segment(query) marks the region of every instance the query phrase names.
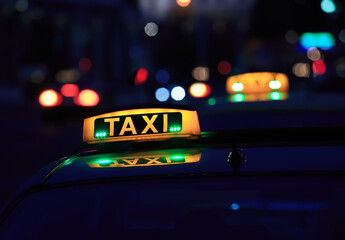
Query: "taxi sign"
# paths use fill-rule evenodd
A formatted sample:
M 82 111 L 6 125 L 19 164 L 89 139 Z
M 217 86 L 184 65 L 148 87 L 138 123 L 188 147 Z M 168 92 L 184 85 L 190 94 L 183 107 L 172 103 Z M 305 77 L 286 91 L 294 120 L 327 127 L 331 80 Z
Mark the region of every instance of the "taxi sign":
M 180 150 L 176 149 L 174 150 L 162 150 L 146 152 L 131 154 L 122 155 L 110 154 L 104 154 L 102 157 L 98 156 L 90 156 L 90 159 L 87 160 L 87 163 L 90 168 L 106 168 L 129 167 L 156 166 L 177 164 L 194 163 L 199 161 L 201 157 L 201 150 L 197 149 L 192 149 L 186 150 L 182 149 Z
M 289 87 L 289 83 L 287 75 L 282 73 L 266 72 L 253 72 L 251 73 L 246 73 L 232 76 L 227 79 L 226 86 L 227 92 L 230 94 L 235 94 L 240 93 L 249 94 L 268 93 L 274 91 L 284 92 L 288 91 Z
M 119 141 L 132 141 L 155 140 L 161 140 L 176 137 L 185 137 L 200 136 L 200 128 L 197 113 L 195 110 L 174 108 L 140 108 L 136 109 L 130 109 L 111 112 L 89 117 L 84 120 L 83 137 L 83 141 L 87 143 L 93 143 Z

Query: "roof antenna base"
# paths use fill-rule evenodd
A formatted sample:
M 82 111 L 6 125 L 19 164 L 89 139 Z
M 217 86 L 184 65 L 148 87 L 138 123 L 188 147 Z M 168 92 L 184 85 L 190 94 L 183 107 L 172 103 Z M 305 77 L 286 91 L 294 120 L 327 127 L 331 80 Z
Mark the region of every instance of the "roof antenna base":
M 246 155 L 240 150 L 238 148 L 236 143 L 233 143 L 232 152 L 231 151 L 229 155 L 227 161 L 229 164 L 233 169 L 235 173 L 237 173 L 239 168 L 246 162 Z

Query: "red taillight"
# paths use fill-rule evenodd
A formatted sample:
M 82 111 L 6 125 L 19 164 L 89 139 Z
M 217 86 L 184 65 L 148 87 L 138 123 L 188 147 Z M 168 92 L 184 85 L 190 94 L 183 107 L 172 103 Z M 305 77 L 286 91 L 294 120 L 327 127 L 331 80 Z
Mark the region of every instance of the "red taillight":
M 74 97 L 78 95 L 79 91 L 79 87 L 77 85 L 73 84 L 65 84 L 61 87 L 60 91 L 63 96 L 68 97 Z

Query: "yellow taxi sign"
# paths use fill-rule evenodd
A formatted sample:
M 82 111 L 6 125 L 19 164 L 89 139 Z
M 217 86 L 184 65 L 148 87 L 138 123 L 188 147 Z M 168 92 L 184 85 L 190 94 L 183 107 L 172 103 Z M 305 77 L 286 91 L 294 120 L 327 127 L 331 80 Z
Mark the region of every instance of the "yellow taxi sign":
M 232 76 L 227 79 L 226 86 L 227 92 L 230 94 L 234 94 L 243 93 L 247 94 L 256 93 L 268 93 L 274 91 L 284 92 L 288 91 L 289 87 L 288 76 L 282 73 L 266 72 L 254 72 L 252 73 L 246 73 Z
M 98 156 L 92 157 L 86 162 L 90 168 L 106 168 L 129 167 L 157 166 L 166 165 L 181 164 L 190 163 L 194 163 L 199 161 L 201 157 L 201 150 L 197 149 L 190 149 L 186 150 L 182 149 L 181 150 L 176 149 L 172 150 L 162 150 L 146 152 L 132 154 L 120 155 L 116 156 L 115 154 L 104 154 L 102 157 Z
M 111 112 L 89 117 L 84 119 L 83 136 L 83 141 L 87 143 L 94 143 L 120 141 L 134 141 L 159 140 L 168 139 L 174 137 L 183 137 L 200 136 L 200 128 L 197 113 L 195 110 L 174 108 L 160 108 L 143 108 L 122 110 Z

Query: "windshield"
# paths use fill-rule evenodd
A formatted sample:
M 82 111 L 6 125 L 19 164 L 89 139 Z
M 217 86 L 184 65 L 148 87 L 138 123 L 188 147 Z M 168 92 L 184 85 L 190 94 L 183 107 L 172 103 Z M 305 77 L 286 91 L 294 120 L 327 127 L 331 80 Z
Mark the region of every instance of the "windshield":
M 0 239 L 63 239 L 75 237 L 86 239 L 188 239 L 194 238 L 208 239 L 343 239 L 344 235 L 344 177 L 321 176 L 307 177 L 290 175 L 283 178 L 274 176 L 241 178 L 221 176 L 208 176 L 152 179 L 80 185 L 67 186 L 40 191 L 28 196 L 20 203 L 0 229 Z

